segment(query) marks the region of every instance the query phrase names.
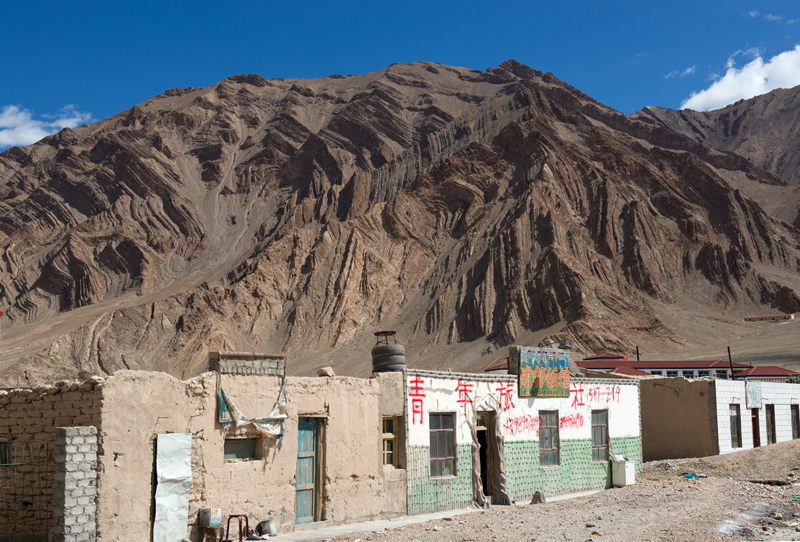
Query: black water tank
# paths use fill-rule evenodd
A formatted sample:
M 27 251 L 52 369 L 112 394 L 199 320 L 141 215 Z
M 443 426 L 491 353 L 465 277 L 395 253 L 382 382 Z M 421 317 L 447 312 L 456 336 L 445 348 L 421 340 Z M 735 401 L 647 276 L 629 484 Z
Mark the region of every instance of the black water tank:
M 402 371 L 406 367 L 404 346 L 396 342 L 395 331 L 380 331 L 375 333 L 377 340 L 377 344 L 373 347 L 372 352 L 373 373 L 385 372 Z

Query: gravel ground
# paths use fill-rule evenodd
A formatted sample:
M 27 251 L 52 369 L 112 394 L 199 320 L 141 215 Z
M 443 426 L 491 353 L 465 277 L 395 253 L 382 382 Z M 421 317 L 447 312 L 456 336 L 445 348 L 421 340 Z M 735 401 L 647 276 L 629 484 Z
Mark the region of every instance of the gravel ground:
M 338 537 L 336 541 L 420 541 L 441 542 L 502 541 L 661 541 L 800 540 L 800 502 L 791 497 L 800 494 L 800 440 L 716 457 L 646 463 L 635 485 L 599 492 L 589 496 L 541 504 L 500 507 L 380 532 Z M 685 478 L 688 471 L 708 478 Z

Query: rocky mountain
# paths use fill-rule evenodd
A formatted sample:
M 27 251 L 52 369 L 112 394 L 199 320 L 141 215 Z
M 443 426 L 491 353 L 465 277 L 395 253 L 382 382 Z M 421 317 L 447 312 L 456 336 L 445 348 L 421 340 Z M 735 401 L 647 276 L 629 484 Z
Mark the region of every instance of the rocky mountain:
M 691 110 L 674 110 L 656 107 L 647 107 L 635 113 L 632 118 L 666 127 L 699 143 L 719 150 L 734 153 L 748 160 L 757 167 L 774 174 L 782 183 L 763 183 L 745 176 L 732 176 L 728 180 L 758 202 L 773 215 L 800 227 L 800 155 L 797 151 L 800 147 L 800 86 L 789 89 L 780 89 L 746 100 L 741 100 L 724 108 L 708 112 L 698 112 Z
M 696 344 L 709 334 L 738 334 L 741 313 L 800 310 L 800 231 L 770 215 L 725 179 L 742 175 L 764 186 L 784 182 L 739 154 L 710 146 L 653 119 L 626 117 L 555 78 L 512 61 L 483 72 L 428 63 L 394 65 L 374 73 L 307 80 L 265 79 L 257 75 L 236 75 L 210 87 L 171 90 L 104 121 L 59 133 L 27 148 L 11 148 L 0 156 L 0 303 L 8 308 L 0 355 L 0 372 L 7 383 L 21 374 L 29 382 L 128 368 L 157 369 L 183 378 L 206 370 L 210 350 L 285 352 L 292 374 L 332 363 L 341 374 L 368 375 L 374 330 L 397 329 L 412 366 L 476 371 L 505 356 L 504 346 L 567 338 L 585 351 L 623 350 L 638 344 L 671 346 Z

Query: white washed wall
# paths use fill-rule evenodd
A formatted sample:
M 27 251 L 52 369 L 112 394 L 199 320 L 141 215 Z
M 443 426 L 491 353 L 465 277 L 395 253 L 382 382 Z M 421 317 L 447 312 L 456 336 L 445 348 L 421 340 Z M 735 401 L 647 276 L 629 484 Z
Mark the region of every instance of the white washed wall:
M 456 413 L 456 443 L 470 443 L 470 436 L 465 414 L 472 415 L 472 411 L 496 411 L 500 413 L 500 422 L 506 441 L 538 439 L 538 412 L 558 410 L 561 440 L 591 438 L 591 411 L 608 409 L 609 413 L 609 434 L 610 438 L 640 436 L 640 406 L 638 381 L 603 379 L 572 380 L 570 398 L 518 398 L 516 377 L 492 375 L 477 375 L 408 370 L 406 376 L 408 445 L 429 445 L 429 413 Z M 414 406 L 415 398 L 422 401 L 421 410 Z
M 753 448 L 753 435 L 750 409 L 746 409 L 745 390 L 745 381 L 732 381 L 719 380 L 715 381 L 717 421 L 720 454 Z M 776 442 L 784 442 L 792 439 L 790 404 L 800 404 L 800 384 L 762 382 L 762 406 L 759 410 L 759 425 L 760 441 L 762 446 L 767 445 L 766 410 L 764 405 L 771 404 L 775 405 Z M 729 407 L 732 403 L 740 405 L 742 429 L 742 448 L 732 448 L 731 443 Z

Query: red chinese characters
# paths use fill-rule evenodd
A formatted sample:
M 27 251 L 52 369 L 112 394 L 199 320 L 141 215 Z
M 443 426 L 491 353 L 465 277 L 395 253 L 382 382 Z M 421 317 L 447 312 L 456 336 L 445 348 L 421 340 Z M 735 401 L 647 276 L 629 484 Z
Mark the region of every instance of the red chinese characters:
M 512 408 L 515 408 L 515 404 L 513 403 L 514 385 L 513 382 L 503 383 L 495 389 L 499 392 L 499 406 L 502 411 L 507 411 Z
M 419 414 L 419 423 L 423 424 L 424 419 L 423 406 L 423 400 L 425 396 L 423 385 L 424 385 L 424 380 L 420 378 L 419 374 L 416 374 L 414 379 L 409 381 L 410 386 L 409 395 L 408 395 L 412 400 L 412 424 L 416 424 L 417 416 Z
M 467 415 L 467 404 L 470 404 L 474 402 L 469 398 L 469 393 L 472 392 L 474 384 L 467 382 L 462 382 L 459 378 L 456 390 L 458 397 L 457 402 L 463 406 L 465 418 Z

